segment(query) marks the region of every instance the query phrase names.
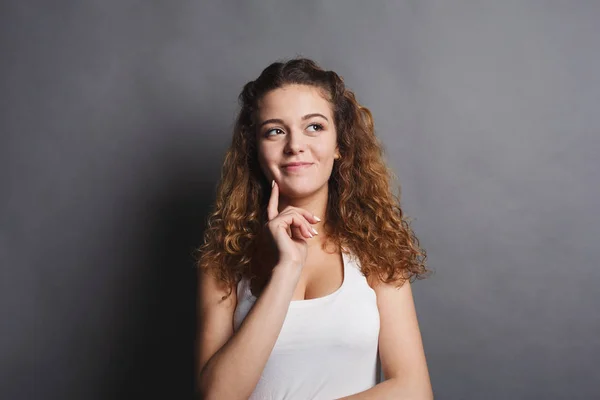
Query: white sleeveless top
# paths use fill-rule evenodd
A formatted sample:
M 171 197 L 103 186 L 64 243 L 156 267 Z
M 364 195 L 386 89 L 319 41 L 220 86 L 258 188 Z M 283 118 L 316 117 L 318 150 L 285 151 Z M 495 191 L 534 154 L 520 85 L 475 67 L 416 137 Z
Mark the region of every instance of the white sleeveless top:
M 344 278 L 341 287 L 332 294 L 314 299 L 291 301 L 280 333 L 258 383 L 249 400 L 284 400 L 333 399 L 350 395 L 366 390 L 379 383 L 380 365 L 378 354 L 378 342 L 380 322 L 375 293 L 360 271 L 359 260 L 351 253 L 342 251 Z M 248 279 L 244 278 L 238 283 L 237 290 L 238 301 L 234 315 L 234 333 L 238 330 L 242 322 L 256 301 L 256 297 L 252 295 Z

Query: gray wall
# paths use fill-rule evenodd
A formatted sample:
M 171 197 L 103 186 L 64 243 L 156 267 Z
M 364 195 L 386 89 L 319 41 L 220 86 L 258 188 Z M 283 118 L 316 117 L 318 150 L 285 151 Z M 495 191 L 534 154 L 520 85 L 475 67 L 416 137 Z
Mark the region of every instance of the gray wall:
M 431 279 L 414 283 L 415 298 L 434 390 L 438 399 L 587 399 L 600 395 L 599 237 L 600 99 L 600 1 L 306 1 L 283 6 L 269 1 L 220 2 L 166 1 L 4 1 L 0 4 L 0 133 L 0 222 L 1 398 L 6 399 L 123 398 L 135 394 L 189 399 L 192 385 L 195 286 L 191 252 L 200 242 L 204 217 L 212 200 L 222 158 L 229 143 L 238 92 L 274 60 L 303 54 L 340 73 L 372 112 L 389 161 L 402 186 L 402 202 L 436 272 Z

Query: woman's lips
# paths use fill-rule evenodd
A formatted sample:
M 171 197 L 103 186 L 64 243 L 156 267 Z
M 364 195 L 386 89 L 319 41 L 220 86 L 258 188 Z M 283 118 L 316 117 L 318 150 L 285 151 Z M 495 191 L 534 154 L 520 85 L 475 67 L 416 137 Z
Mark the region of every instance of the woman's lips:
M 313 165 L 312 163 L 308 164 L 299 164 L 286 166 L 282 167 L 287 171 L 297 171 L 305 169 Z

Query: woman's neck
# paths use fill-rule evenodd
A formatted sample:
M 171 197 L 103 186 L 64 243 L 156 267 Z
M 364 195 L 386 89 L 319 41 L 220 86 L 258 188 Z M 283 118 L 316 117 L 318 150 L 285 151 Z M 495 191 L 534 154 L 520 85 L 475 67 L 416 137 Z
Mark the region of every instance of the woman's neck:
M 299 198 L 288 198 L 282 195 L 280 197 L 278 207 L 280 212 L 284 209 L 289 206 L 300 208 L 321 219 L 321 221 L 315 224 L 310 225 L 320 233 L 322 233 L 320 229 L 325 221 L 327 216 L 326 214 L 328 199 L 328 187 L 326 183 L 323 189 L 310 196 Z

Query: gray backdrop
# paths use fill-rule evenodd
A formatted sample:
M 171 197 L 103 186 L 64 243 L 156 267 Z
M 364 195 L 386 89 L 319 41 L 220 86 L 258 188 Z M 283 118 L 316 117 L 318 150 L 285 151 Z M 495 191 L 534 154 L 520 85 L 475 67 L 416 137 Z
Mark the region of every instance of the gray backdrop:
M 195 285 L 191 251 L 200 243 L 203 224 L 230 138 L 240 88 L 274 60 L 302 54 L 341 74 L 363 104 L 371 109 L 390 164 L 402 184 L 402 202 L 436 275 L 413 286 L 434 391 L 437 399 L 587 399 L 600 395 L 599 237 L 600 99 L 600 1 L 302 1 L 283 5 L 270 1 L 6 1 L 0 4 L 1 54 L 0 234 L 1 398 L 98 399 L 153 395 L 169 398 L 191 398 Z

